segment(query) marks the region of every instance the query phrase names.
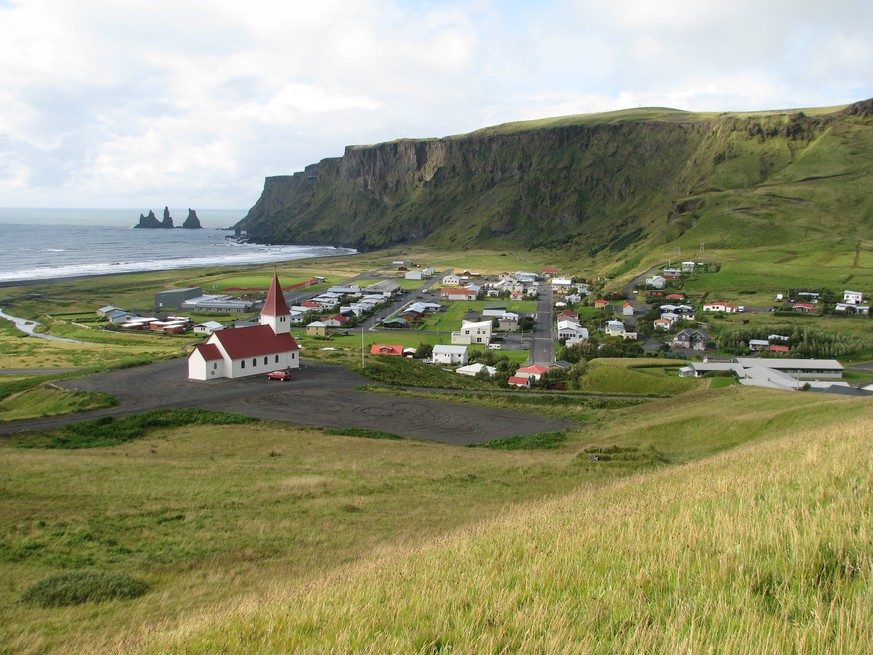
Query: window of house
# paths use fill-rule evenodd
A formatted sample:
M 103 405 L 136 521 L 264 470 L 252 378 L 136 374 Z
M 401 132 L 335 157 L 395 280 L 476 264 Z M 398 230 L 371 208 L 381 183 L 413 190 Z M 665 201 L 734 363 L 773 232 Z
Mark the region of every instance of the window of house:
M 252 362 L 252 366 L 255 367 L 257 364 L 257 362 L 256 358 L 253 358 Z
M 243 359 L 241 362 L 241 368 L 244 369 L 245 367 L 245 362 Z
M 279 355 L 275 355 L 275 363 L 278 363 L 279 361 Z
M 216 370 L 217 370 L 217 363 L 216 361 L 213 365 L 213 369 Z
M 268 358 L 266 355 L 264 358 L 264 365 L 267 365 L 268 363 Z

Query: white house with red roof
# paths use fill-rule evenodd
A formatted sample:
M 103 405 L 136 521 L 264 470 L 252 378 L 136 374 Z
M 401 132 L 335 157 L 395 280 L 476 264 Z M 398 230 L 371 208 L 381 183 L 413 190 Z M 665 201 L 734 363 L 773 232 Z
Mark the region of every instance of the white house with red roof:
M 515 377 L 522 377 L 531 379 L 537 381 L 549 370 L 548 367 L 540 365 L 532 365 L 517 369 L 515 373 Z
M 204 344 L 196 346 L 188 358 L 188 378 L 194 380 L 207 380 L 217 378 L 237 378 L 268 373 L 276 369 L 299 368 L 299 346 L 290 332 L 291 323 L 289 311 L 278 280 L 275 274 L 261 313 L 259 325 L 218 331 L 213 333 Z

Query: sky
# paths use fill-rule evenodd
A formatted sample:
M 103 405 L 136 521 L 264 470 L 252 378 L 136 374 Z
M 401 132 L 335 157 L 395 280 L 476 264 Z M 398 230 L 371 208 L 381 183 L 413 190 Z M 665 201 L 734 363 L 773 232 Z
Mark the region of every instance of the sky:
M 867 0 L 600 0 L 463 0 L 319 0 L 312 2 L 265 0 L 0 0 L 0 207 L 178 207 L 248 208 L 259 198 L 265 176 L 289 174 L 328 157 L 341 156 L 345 147 L 397 139 L 443 137 L 506 122 L 645 106 L 664 106 L 693 111 L 744 111 L 839 105 L 873 97 L 873 4 Z

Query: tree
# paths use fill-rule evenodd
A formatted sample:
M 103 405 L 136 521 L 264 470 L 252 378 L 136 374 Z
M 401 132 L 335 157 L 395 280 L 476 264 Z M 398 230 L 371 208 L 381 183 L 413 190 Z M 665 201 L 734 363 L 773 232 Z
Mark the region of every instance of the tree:
M 421 359 L 425 359 L 431 357 L 433 350 L 433 346 L 432 344 L 421 342 L 415 352 L 415 358 Z
M 519 330 L 523 332 L 529 332 L 533 330 L 535 323 L 535 319 L 531 316 L 523 316 L 519 318 L 518 325 Z

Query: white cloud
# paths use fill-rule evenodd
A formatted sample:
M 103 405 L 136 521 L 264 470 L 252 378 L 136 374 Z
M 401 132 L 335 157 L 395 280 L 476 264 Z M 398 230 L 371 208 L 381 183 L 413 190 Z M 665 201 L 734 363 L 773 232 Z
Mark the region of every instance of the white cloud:
M 873 48 L 866 28 L 873 23 L 873 4 L 840 0 L 824 5 L 810 0 L 720 3 L 709 0 L 626 0 L 551 0 L 544 3 L 374 0 L 279 3 L 267 0 L 197 2 L 193 0 L 123 3 L 106 0 L 16 0 L 0 7 L 0 191 L 6 205 L 201 205 L 199 198 L 227 206 L 249 207 L 256 200 L 264 176 L 292 172 L 325 157 L 341 155 L 344 145 L 462 133 L 494 123 L 646 105 L 664 105 L 693 110 L 741 110 L 840 104 L 873 95 Z

